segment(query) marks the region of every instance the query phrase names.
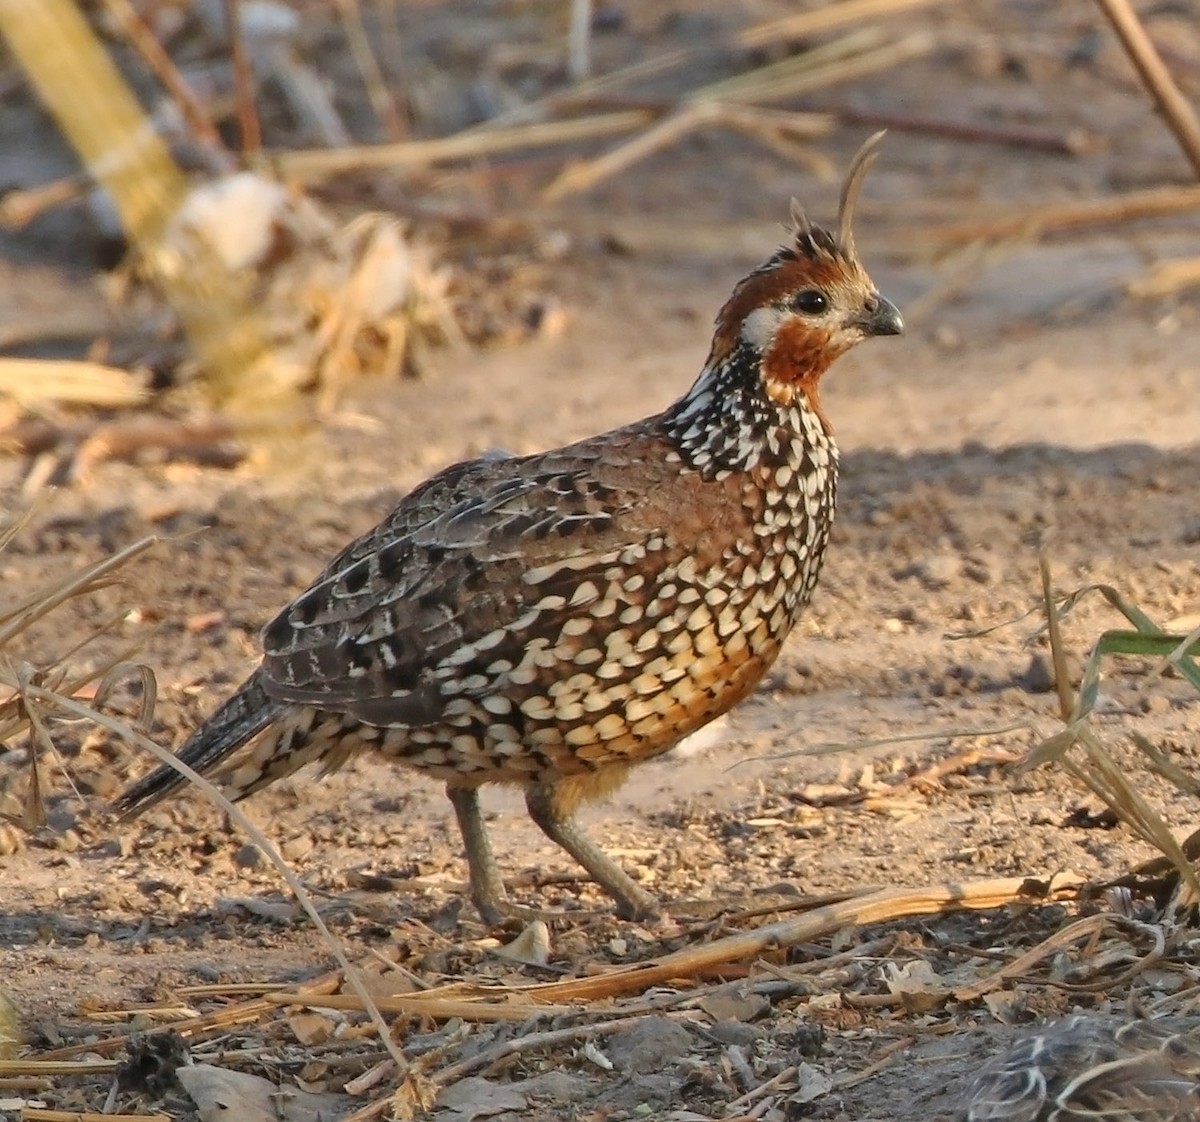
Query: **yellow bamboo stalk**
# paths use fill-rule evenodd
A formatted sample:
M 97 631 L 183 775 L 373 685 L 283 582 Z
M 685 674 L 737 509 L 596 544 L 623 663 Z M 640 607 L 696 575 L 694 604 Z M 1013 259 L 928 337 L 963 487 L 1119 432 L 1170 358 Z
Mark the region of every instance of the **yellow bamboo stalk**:
M 128 237 L 140 246 L 158 241 L 185 193 L 185 183 L 168 150 L 72 0 L 7 0 L 0 4 L 0 28 L 41 99 L 75 149 L 89 174 L 109 191 Z
M 155 269 L 167 297 L 176 312 L 215 397 L 222 400 L 235 396 L 246 371 L 264 350 L 256 317 L 249 313 L 216 257 L 198 247 L 188 247 L 187 255 L 163 252 L 163 238 L 186 193 L 186 184 L 167 147 L 73 0 L 3 0 L 0 4 L 0 30 L 43 103 L 81 159 L 87 174 L 108 192 L 129 241 Z

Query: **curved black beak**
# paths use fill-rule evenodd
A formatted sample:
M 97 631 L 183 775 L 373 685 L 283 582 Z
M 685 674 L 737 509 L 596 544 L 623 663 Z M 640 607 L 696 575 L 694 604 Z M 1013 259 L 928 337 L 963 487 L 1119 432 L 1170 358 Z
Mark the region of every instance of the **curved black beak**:
M 903 318 L 895 305 L 882 296 L 875 294 L 860 322 L 863 330 L 868 336 L 902 335 L 905 330 Z

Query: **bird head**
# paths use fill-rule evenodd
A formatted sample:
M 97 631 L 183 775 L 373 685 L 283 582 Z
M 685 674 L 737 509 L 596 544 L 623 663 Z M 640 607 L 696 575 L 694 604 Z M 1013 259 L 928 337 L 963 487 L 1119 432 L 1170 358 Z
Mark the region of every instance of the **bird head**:
M 779 405 L 791 405 L 799 392 L 819 413 L 818 386 L 820 377 L 835 359 L 858 343 L 873 336 L 903 334 L 904 322 L 896 306 L 879 294 L 857 256 L 852 227 L 854 209 L 866 171 L 874 159 L 882 131 L 869 138 L 853 159 L 842 190 L 836 234 L 811 223 L 794 199 L 792 204 L 793 236 L 766 263 L 741 280 L 719 314 L 710 364 L 732 361 L 735 355 L 751 358 L 766 395 Z

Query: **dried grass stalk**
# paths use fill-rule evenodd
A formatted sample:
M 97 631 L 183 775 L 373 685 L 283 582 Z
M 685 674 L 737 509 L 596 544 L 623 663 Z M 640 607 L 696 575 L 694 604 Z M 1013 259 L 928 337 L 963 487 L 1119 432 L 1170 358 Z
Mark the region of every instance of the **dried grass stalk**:
M 546 147 L 632 131 L 652 121 L 656 114 L 648 109 L 601 114 L 569 120 L 469 131 L 442 138 L 409 141 L 393 144 L 349 147 L 334 151 L 324 150 L 295 151 L 274 156 L 271 162 L 282 176 L 312 182 L 346 171 L 365 169 L 409 169 L 531 148 Z
M 826 3 L 812 10 L 758 24 L 740 33 L 737 37 L 738 44 L 751 49 L 783 42 L 790 42 L 839 27 L 857 25 L 869 20 L 889 17 L 945 2 L 945 0 L 843 0 L 839 3 Z
M 1097 0 L 1098 5 L 1111 23 L 1139 74 L 1196 173 L 1200 177 L 1200 121 L 1190 103 L 1181 91 L 1128 0 Z

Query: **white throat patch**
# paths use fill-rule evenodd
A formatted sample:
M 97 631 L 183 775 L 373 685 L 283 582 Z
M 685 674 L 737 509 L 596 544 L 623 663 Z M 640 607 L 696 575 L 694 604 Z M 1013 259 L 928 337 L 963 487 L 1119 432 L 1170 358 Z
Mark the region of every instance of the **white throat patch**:
M 740 335 L 744 342 L 761 352 L 768 350 L 782 324 L 789 314 L 786 310 L 772 306 L 758 307 L 746 316 L 741 324 Z

